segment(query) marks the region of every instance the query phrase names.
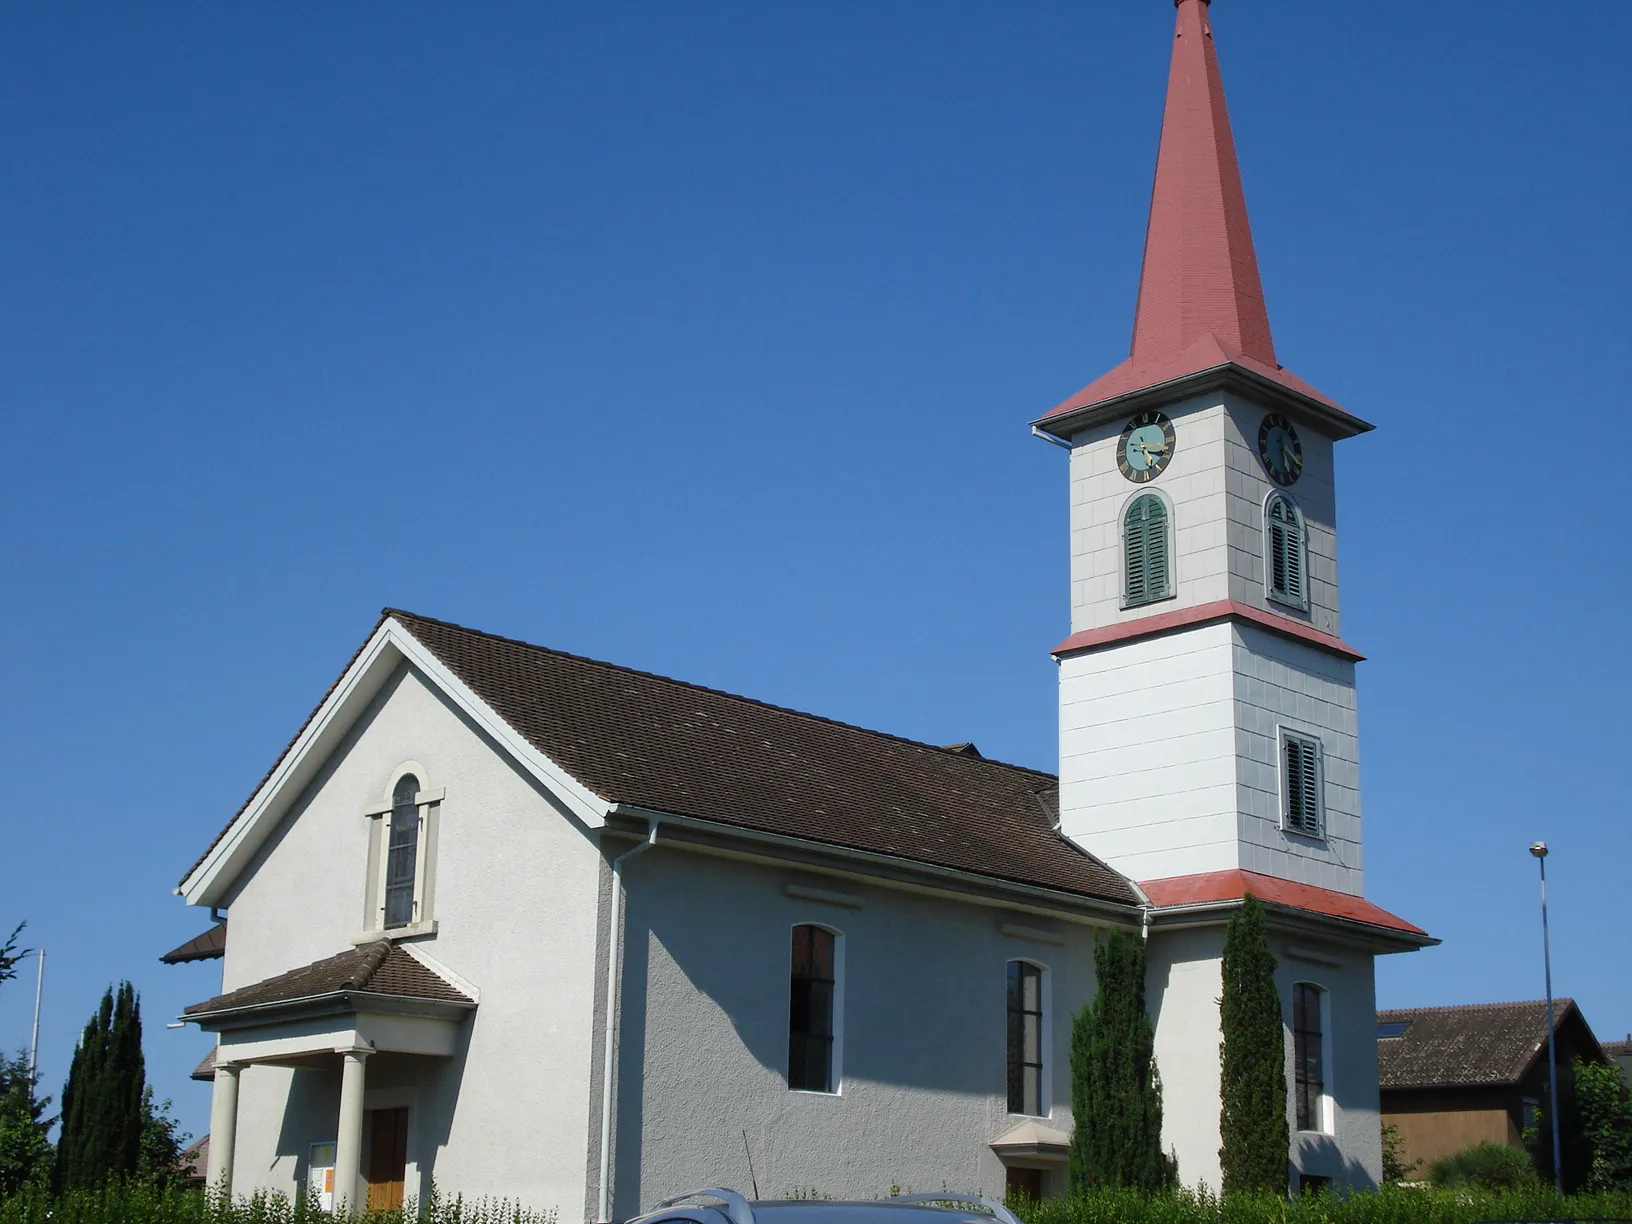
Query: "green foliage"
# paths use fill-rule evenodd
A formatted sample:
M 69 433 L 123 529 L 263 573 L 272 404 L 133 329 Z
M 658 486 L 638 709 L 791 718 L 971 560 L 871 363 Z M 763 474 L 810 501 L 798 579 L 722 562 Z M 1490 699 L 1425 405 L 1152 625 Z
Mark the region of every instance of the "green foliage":
M 233 1200 L 199 1190 L 112 1178 L 94 1187 L 70 1190 L 54 1197 L 46 1186 L 34 1185 L 11 1197 L 0 1196 L 0 1224 L 559 1224 L 556 1210 L 534 1211 L 508 1201 L 485 1198 L 469 1202 L 462 1197 L 445 1199 L 433 1192 L 422 1206 L 410 1200 L 402 1208 L 347 1217 L 323 1212 L 302 1196 L 292 1199 L 283 1195 L 262 1193 Z
M 131 983 L 123 982 L 116 991 L 110 987 L 87 1026 L 74 1055 L 62 1099 L 62 1128 L 56 1153 L 55 1180 L 59 1187 L 90 1187 L 112 1177 L 128 1177 L 139 1172 L 144 1124 L 145 1067 L 142 1053 L 139 1002 Z
M 1538 1183 L 1523 1191 L 1491 1192 L 1468 1188 L 1440 1191 L 1425 1187 L 1384 1186 L 1380 1191 L 1309 1195 L 1288 1199 L 1285 1194 L 1233 1194 L 1221 1198 L 1204 1192 L 1180 1191 L 1151 1194 L 1135 1191 L 1099 1190 L 1081 1196 L 1018 1202 L 1016 1212 L 1026 1224 L 1469 1224 L 1488 1220 L 1632 1219 L 1632 1195 L 1579 1195 L 1561 1199 L 1550 1187 Z
M 191 1137 L 180 1130 L 179 1123 L 169 1114 L 173 1104 L 168 1098 L 161 1104 L 155 1104 L 151 1086 L 144 1086 L 141 1106 L 142 1126 L 136 1173 L 139 1179 L 165 1185 L 182 1177 L 181 1158 Z
M 1468 1187 L 1487 1190 L 1514 1190 L 1538 1185 L 1539 1181 L 1532 1160 L 1522 1148 L 1486 1141 L 1434 1162 L 1427 1171 L 1430 1185 L 1447 1189 Z
M 1228 922 L 1222 954 L 1221 1043 L 1221 1162 L 1224 1194 L 1251 1193 L 1286 1195 L 1288 1183 L 1289 1136 L 1281 1004 L 1274 978 L 1277 963 L 1268 944 L 1263 907 L 1250 893 Z
M 1591 1190 L 1632 1193 L 1632 1098 L 1618 1066 L 1589 1064 L 1577 1061 L 1574 1068 L 1575 1092 L 1584 1139 L 1590 1155 L 1590 1164 L 1587 1183 Z
M 1112 931 L 1095 942 L 1096 996 L 1073 1020 L 1071 1050 L 1072 1110 L 1076 1122 L 1069 1151 L 1071 1188 L 1079 1192 L 1095 1187 L 1160 1189 L 1176 1182 L 1175 1164 L 1161 1149 L 1162 1110 L 1161 1087 L 1153 1053 L 1153 1027 L 1145 1008 L 1145 950 L 1142 940 L 1124 931 Z
M 17 1193 L 26 1184 L 46 1179 L 50 1172 L 52 1151 L 47 1135 L 54 1118 L 44 1116 L 50 1099 L 37 1096 L 35 1078 L 30 1074 L 27 1057 L 20 1053 L 13 1058 L 0 1057 L 0 1196 Z
M 1404 1141 L 1397 1126 L 1384 1123 L 1381 1128 L 1382 1152 L 1382 1170 L 1384 1182 L 1390 1184 L 1413 1180 L 1423 1162 L 1419 1159 L 1408 1164 L 1404 1161 Z
M 16 964 L 30 953 L 32 949 L 19 949 L 17 945 L 21 932 L 26 926 L 26 921 L 20 923 L 13 930 L 4 944 L 0 946 L 0 985 L 16 977 Z

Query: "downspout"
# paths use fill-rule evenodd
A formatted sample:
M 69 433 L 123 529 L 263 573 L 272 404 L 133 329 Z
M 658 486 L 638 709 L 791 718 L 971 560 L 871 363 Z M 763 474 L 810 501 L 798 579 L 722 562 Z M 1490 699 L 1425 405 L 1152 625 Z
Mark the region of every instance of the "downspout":
M 647 839 L 614 859 L 612 863 L 612 891 L 609 924 L 606 1012 L 604 1027 L 602 1116 L 599 1179 L 599 1224 L 610 1224 L 612 1191 L 610 1170 L 613 1123 L 613 1072 L 620 1013 L 619 988 L 623 956 L 623 909 L 624 895 L 622 873 L 625 862 L 656 845 L 660 823 L 651 817 Z

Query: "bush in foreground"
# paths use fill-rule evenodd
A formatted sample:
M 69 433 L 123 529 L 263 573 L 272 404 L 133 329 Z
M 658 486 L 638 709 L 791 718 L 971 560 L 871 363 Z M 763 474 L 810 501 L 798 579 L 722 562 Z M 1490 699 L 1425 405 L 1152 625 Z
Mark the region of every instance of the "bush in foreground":
M 1490 1190 L 1519 1190 L 1537 1185 L 1539 1180 L 1530 1156 L 1524 1150 L 1488 1141 L 1476 1145 L 1433 1163 L 1427 1172 L 1430 1185 L 1447 1189 L 1467 1187 Z

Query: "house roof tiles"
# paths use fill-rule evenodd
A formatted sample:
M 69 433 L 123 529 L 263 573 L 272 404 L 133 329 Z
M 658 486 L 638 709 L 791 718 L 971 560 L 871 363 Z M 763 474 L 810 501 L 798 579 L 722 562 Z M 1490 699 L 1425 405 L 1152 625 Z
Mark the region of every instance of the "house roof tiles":
M 1405 1022 L 1401 1036 L 1378 1039 L 1380 1085 L 1384 1088 L 1433 1087 L 1513 1084 L 1521 1079 L 1545 1043 L 1547 1032 L 1545 1000 L 1377 1011 L 1378 1025 Z M 1571 998 L 1555 998 L 1555 1022 L 1561 1030 L 1575 1007 Z
M 194 1018 L 229 1011 L 355 992 L 468 1004 L 474 1001 L 400 947 L 386 940 L 378 940 L 223 994 L 186 1008 L 183 1015 Z

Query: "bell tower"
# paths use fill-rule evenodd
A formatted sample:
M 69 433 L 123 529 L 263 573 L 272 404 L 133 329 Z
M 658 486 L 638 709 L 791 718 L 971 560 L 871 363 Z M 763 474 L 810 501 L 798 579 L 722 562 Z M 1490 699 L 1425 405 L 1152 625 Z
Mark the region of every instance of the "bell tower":
M 1334 443 L 1371 428 L 1278 363 L 1225 102 L 1207 0 L 1177 0 L 1176 29 L 1130 354 L 1125 361 L 1044 415 L 1033 427 L 1071 448 L 1071 634 L 1054 649 L 1060 672 L 1061 830 L 1137 882 L 1164 882 L 1246 872 L 1359 898 L 1363 886 L 1354 669 L 1360 657 L 1340 636 Z

